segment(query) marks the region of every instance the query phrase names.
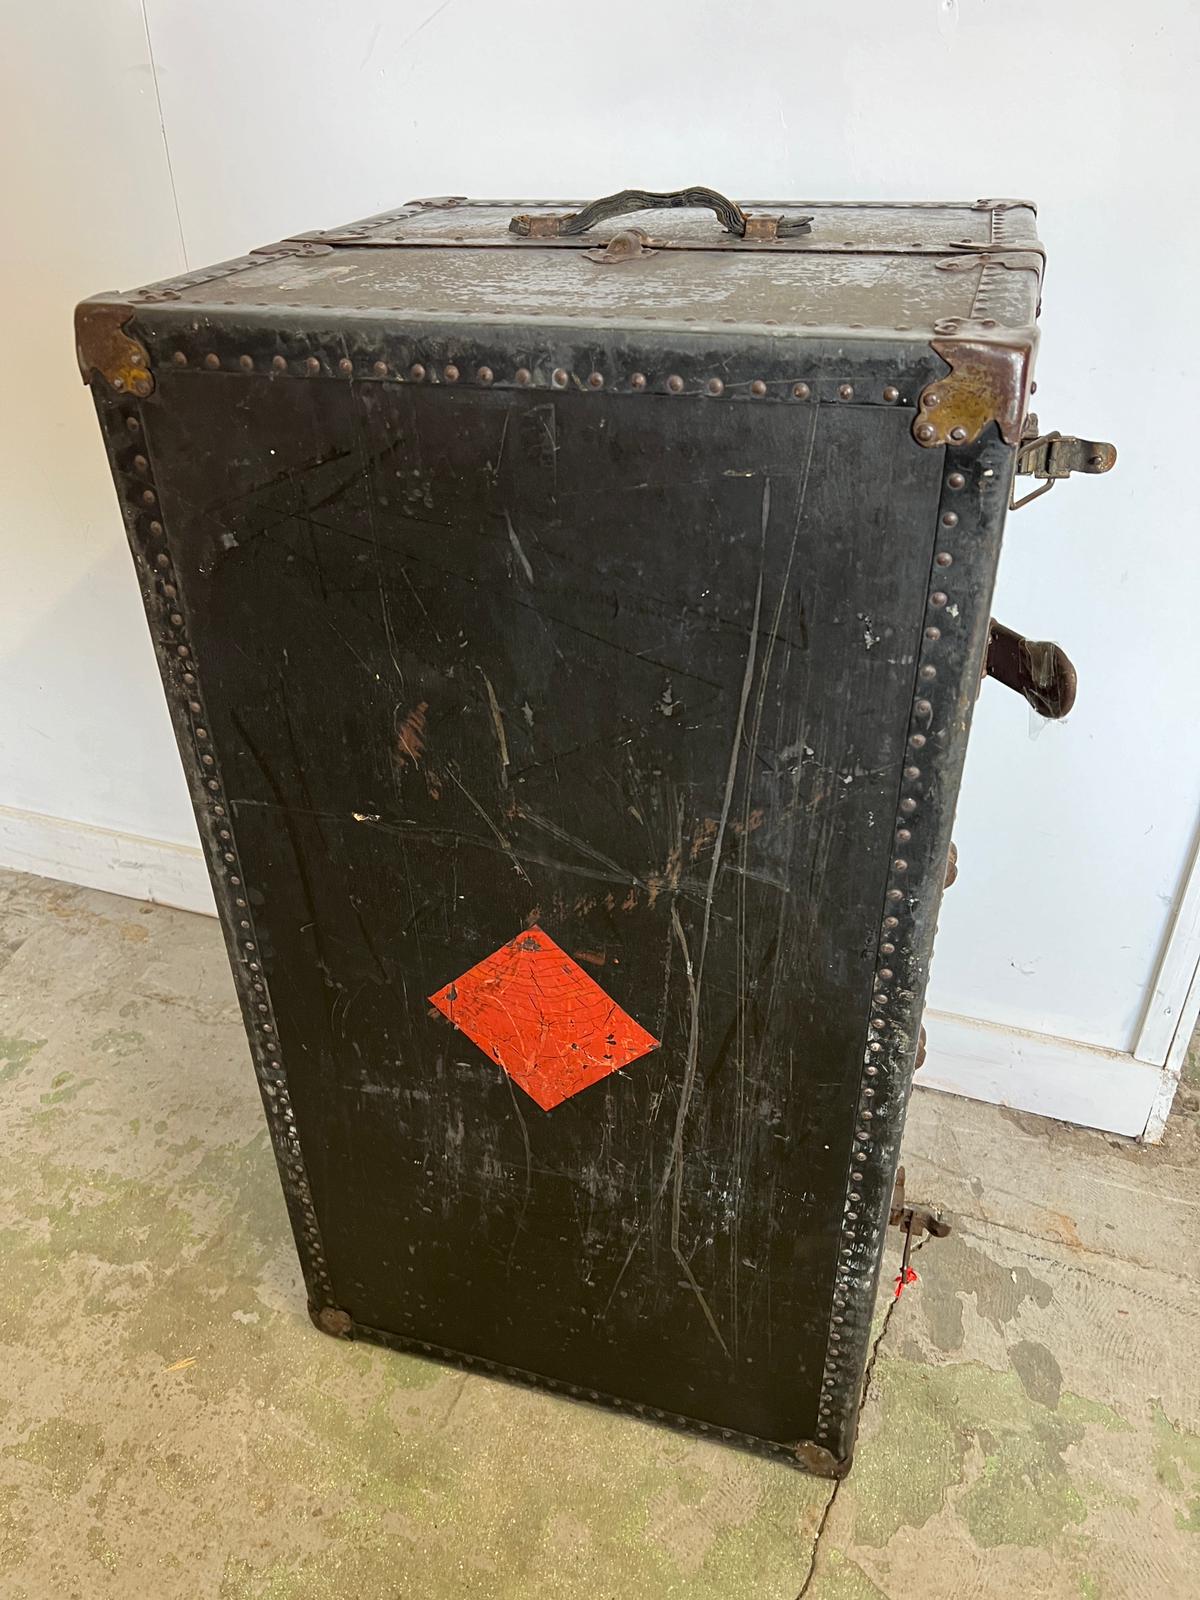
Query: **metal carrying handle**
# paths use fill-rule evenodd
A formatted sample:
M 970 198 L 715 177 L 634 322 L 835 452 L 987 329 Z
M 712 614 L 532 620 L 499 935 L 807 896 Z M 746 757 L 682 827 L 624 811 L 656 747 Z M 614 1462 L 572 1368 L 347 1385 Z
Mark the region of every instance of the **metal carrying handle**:
M 655 209 L 708 208 L 714 212 L 725 231 L 739 238 L 773 238 L 810 231 L 811 217 L 784 220 L 779 217 L 754 217 L 717 191 L 704 187 L 691 188 L 664 192 L 629 189 L 595 200 L 577 212 L 552 215 L 517 214 L 510 221 L 508 230 L 522 237 L 564 237 L 581 235 L 599 222 L 642 210 Z

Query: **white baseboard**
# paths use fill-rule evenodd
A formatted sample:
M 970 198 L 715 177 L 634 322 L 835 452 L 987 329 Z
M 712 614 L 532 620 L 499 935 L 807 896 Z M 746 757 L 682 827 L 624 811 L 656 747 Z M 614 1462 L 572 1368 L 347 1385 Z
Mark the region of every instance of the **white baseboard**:
M 929 1051 L 917 1085 L 1120 1134 L 1159 1140 L 1179 1070 L 1138 1060 L 1132 1055 L 935 1011 L 925 1012 Z M 0 806 L 0 865 L 121 895 L 213 915 L 215 906 L 201 849 Z
M 1176 1078 L 1168 1069 L 1138 1060 L 1131 1054 L 1099 1048 L 1063 1038 L 1029 1032 L 930 1010 L 923 1016 L 928 1036 L 927 1059 L 916 1080 L 918 1085 L 1075 1124 L 1156 1142 L 1160 1136 Z
M 205 863 L 199 846 L 175 844 L 111 829 L 0 806 L 0 865 L 132 898 L 215 915 L 215 906 Z

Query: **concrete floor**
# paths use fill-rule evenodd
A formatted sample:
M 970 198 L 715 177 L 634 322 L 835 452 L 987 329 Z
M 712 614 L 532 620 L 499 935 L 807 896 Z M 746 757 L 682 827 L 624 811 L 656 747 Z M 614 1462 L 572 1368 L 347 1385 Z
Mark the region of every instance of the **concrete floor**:
M 954 1213 L 955 1233 L 917 1256 L 921 1280 L 882 1322 L 855 1471 L 840 1487 L 621 1417 L 316 1334 L 309 1322 L 218 930 L 204 919 L 12 874 L 0 876 L 0 1348 L 0 1595 L 6 1600 L 326 1600 L 332 1594 L 379 1600 L 477 1596 L 492 1600 L 796 1600 L 1001 1600 L 1167 1600 L 1200 1594 L 1200 1323 L 1195 1292 L 1200 1161 L 1195 1090 L 1188 1089 L 1159 1150 L 931 1094 L 914 1096 L 907 1149 L 909 1191 Z

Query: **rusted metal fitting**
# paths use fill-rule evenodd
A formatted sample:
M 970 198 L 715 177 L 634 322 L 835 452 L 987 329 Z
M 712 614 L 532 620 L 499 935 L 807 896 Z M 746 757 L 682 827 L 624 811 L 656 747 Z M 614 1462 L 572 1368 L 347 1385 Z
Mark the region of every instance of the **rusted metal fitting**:
M 606 246 L 584 251 L 582 258 L 605 265 L 617 265 L 636 259 L 657 255 L 657 249 L 652 246 L 649 236 L 641 229 L 632 227 L 618 232 L 611 237 Z
M 142 344 L 125 331 L 134 316 L 129 304 L 100 299 L 82 302 L 77 308 L 75 319 L 77 357 L 83 381 L 90 385 L 94 374 L 99 374 L 117 393 L 129 393 L 143 399 L 154 391 L 154 381 L 148 352 Z
M 955 843 L 951 841 L 948 852 L 944 882 L 944 888 L 949 888 L 956 882 L 959 870 L 958 861 L 958 851 Z M 924 1041 L 924 1031 L 922 1027 L 922 1046 Z
M 313 1320 L 321 1330 L 332 1336 L 344 1338 L 349 1336 L 353 1327 L 352 1317 L 345 1311 L 335 1306 L 325 1306 L 315 1313 Z
M 1111 470 L 1117 459 L 1117 448 L 1109 442 L 1087 440 L 1054 432 L 1039 435 L 1036 416 L 1031 414 L 1026 420 L 1015 468 L 1015 474 L 1043 480 L 1041 486 L 1018 498 L 1014 486 L 1010 494 L 1010 510 L 1019 509 L 1049 491 L 1057 481 L 1075 473 L 1100 474 Z
M 951 367 L 948 375 L 934 381 L 923 390 L 913 428 L 914 439 L 924 447 L 972 443 L 993 420 L 1008 444 L 1019 444 L 1031 376 L 1032 344 L 958 340 L 933 340 L 930 347 Z

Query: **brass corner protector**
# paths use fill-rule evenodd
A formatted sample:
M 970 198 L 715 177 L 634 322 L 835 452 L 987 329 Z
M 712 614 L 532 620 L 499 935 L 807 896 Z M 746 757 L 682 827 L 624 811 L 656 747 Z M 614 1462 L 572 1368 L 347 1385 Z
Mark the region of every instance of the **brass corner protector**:
M 921 396 L 912 431 L 917 443 L 928 448 L 974 442 L 990 422 L 995 421 L 1004 440 L 1015 447 L 1020 441 L 1032 374 L 1033 340 L 1016 343 L 942 339 L 930 341 L 932 350 L 947 363 L 951 372 L 927 385 Z
M 155 389 L 148 350 L 124 330 L 135 315 L 129 303 L 100 299 L 85 301 L 76 308 L 75 325 L 77 356 L 83 381 L 90 384 L 94 373 L 98 373 L 119 393 L 130 393 L 139 397 L 146 397 Z
M 351 1338 L 353 1331 L 353 1321 L 349 1313 L 340 1308 L 332 1306 L 317 1307 L 310 1302 L 309 1307 L 310 1318 L 318 1329 L 334 1337 L 343 1338 Z
M 816 1475 L 829 1478 L 841 1478 L 848 1472 L 850 1464 L 848 1459 L 840 1459 L 823 1446 L 810 1441 L 799 1441 L 792 1447 L 797 1463 L 806 1470 Z

